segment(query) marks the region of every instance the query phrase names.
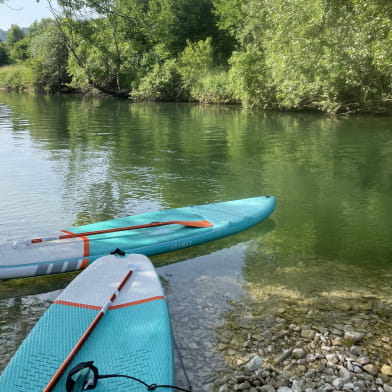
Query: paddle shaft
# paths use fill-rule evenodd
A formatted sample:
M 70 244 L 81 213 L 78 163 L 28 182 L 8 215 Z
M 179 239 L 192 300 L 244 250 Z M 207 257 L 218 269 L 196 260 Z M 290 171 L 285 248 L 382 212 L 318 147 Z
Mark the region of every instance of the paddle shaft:
M 17 245 L 22 244 L 30 244 L 39 243 L 57 240 L 76 238 L 78 237 L 94 235 L 110 233 L 122 231 L 134 230 L 144 228 L 159 226 L 175 224 L 198 228 L 211 227 L 212 225 L 209 221 L 205 220 L 201 220 L 197 221 L 174 221 L 154 222 L 145 224 L 123 227 L 101 230 L 78 233 L 65 234 L 59 236 L 36 238 L 26 241 L 18 241 Z
M 98 323 L 107 311 L 114 300 L 119 294 L 120 291 L 133 272 L 132 270 L 128 270 L 127 274 L 123 278 L 117 287 L 117 289 L 113 292 L 109 298 L 108 302 L 103 306 L 94 319 L 87 328 L 79 340 L 72 349 L 63 362 L 47 385 L 42 392 L 50 392 L 53 388 L 64 372 L 76 354 L 80 349 Z

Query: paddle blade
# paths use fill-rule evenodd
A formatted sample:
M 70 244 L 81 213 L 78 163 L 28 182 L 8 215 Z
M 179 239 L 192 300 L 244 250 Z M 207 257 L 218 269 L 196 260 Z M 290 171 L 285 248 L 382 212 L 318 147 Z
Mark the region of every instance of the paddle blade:
M 183 222 L 179 223 L 182 224 L 186 226 L 192 227 L 203 228 L 207 227 L 211 227 L 213 226 L 212 223 L 206 220 L 201 220 L 199 221 L 195 221 Z

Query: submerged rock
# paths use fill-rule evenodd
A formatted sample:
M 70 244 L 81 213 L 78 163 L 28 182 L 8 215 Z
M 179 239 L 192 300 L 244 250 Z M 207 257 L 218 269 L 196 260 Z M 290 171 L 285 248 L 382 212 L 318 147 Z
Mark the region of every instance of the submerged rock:
M 381 368 L 381 373 L 387 376 L 392 376 L 392 366 L 388 365 L 386 365 L 384 364 Z
M 244 371 L 247 372 L 254 372 L 260 369 L 262 365 L 262 360 L 260 356 L 256 355 L 244 366 Z

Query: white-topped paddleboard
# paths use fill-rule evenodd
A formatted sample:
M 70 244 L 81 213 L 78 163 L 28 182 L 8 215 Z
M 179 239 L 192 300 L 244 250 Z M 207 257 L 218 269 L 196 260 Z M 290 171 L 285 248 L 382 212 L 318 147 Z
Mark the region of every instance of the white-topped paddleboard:
M 66 391 L 66 379 L 70 369 L 80 362 L 93 361 L 100 374 L 119 374 L 126 375 L 142 380 L 145 384 L 174 385 L 173 341 L 168 308 L 160 282 L 154 267 L 146 256 L 133 254 L 126 256 L 106 256 L 98 259 L 71 282 L 48 309 L 24 341 L 0 377 L 0 391 L 25 392 L 43 392 L 68 355 L 105 305 L 107 309 L 86 340 L 53 387 L 53 392 Z M 146 391 L 146 386 L 132 379 L 115 377 L 99 380 L 94 391 Z

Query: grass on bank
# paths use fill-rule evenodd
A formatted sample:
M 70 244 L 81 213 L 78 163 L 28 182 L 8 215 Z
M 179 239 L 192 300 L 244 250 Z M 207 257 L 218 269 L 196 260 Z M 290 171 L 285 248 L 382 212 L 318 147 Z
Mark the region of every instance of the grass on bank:
M 0 88 L 3 88 L 16 91 L 34 91 L 36 86 L 36 76 L 34 70 L 22 64 L 14 64 L 0 67 Z

